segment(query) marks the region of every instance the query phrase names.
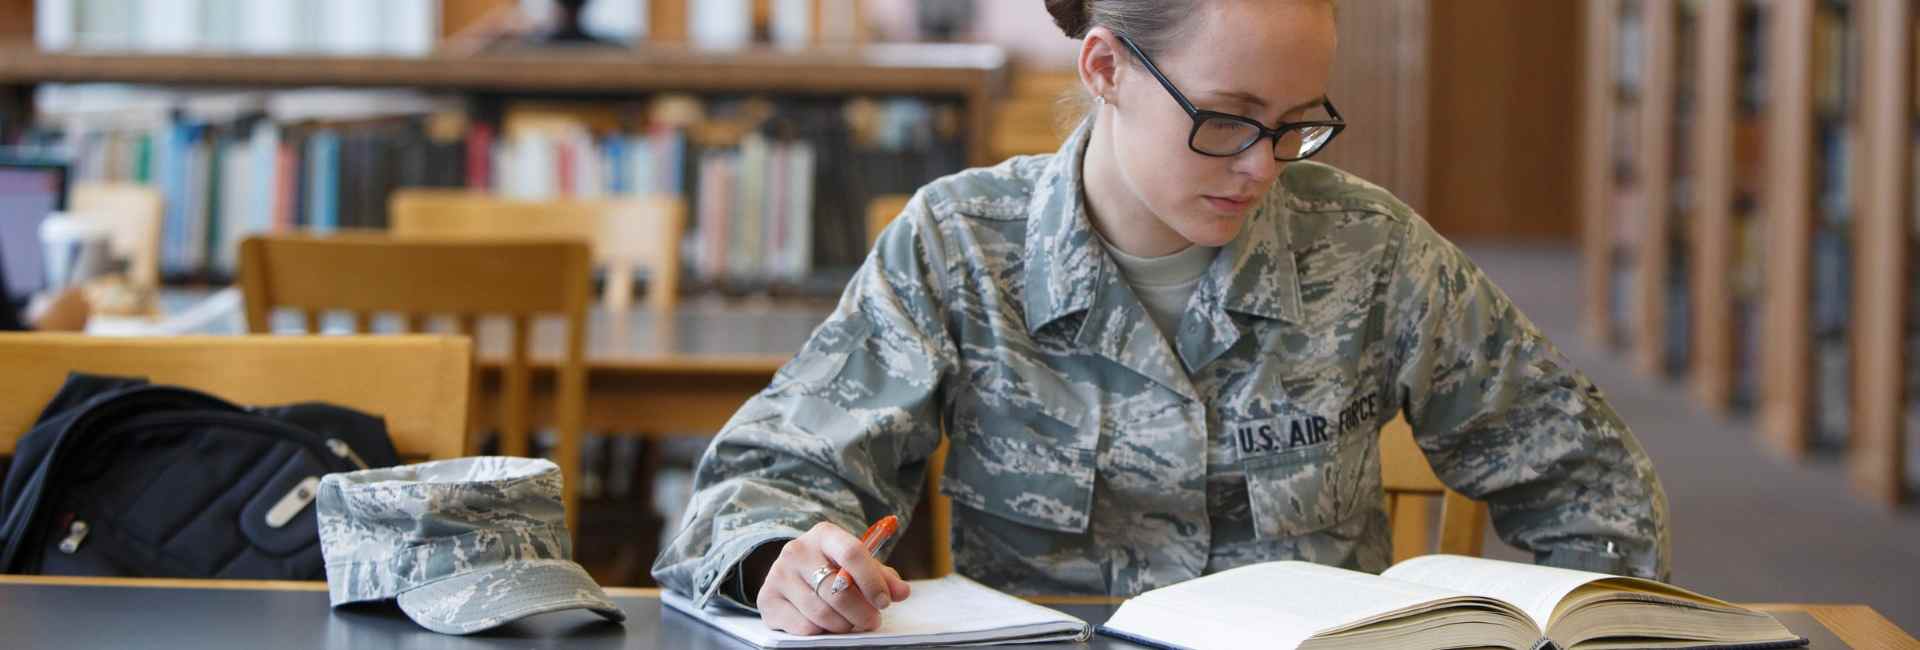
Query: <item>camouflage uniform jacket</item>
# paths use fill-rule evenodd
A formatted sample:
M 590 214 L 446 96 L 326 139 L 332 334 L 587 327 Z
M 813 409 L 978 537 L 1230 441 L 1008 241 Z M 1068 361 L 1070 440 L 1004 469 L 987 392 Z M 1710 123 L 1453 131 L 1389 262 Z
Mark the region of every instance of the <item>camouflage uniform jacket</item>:
M 921 495 L 927 464 L 944 431 L 952 442 L 940 490 L 953 497 L 953 557 L 958 572 L 1011 593 L 1128 595 L 1244 564 L 1293 558 L 1378 573 L 1391 562 L 1377 429 L 1403 411 L 1438 476 L 1454 490 L 1489 503 L 1496 532 L 1543 563 L 1665 579 L 1669 568 L 1665 498 L 1648 457 L 1602 396 L 1461 252 L 1388 192 L 1330 166 L 1293 162 L 1197 287 L 1177 332 L 1163 337 L 1101 246 L 1086 215 L 1078 176 L 1086 125 L 1055 154 L 1022 157 L 940 179 L 924 187 L 883 235 L 832 313 L 770 385 L 737 412 L 705 453 L 682 527 L 652 568 L 660 583 L 705 603 L 718 592 L 743 600 L 734 566 L 759 545 L 793 538 L 824 519 L 856 533 L 884 514 L 909 515 Z

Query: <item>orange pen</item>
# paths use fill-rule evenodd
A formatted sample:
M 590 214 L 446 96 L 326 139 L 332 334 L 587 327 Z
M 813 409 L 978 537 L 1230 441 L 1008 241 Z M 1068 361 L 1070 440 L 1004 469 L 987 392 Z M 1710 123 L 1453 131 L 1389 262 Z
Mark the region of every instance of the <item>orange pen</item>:
M 899 525 L 897 517 L 893 515 L 888 515 L 876 521 L 866 530 L 861 539 L 861 543 L 871 554 L 876 552 L 890 538 L 897 533 Z M 851 583 L 851 578 L 846 569 L 841 568 L 836 574 L 830 590 L 831 595 L 837 595 L 845 590 Z

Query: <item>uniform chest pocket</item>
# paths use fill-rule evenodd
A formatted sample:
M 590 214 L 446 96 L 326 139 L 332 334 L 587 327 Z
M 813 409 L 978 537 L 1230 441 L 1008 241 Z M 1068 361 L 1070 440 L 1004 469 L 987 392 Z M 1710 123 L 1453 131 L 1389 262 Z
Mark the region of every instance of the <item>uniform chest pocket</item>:
M 1359 479 L 1364 464 L 1350 456 L 1366 452 L 1357 441 L 1342 441 L 1293 452 L 1246 460 L 1243 466 L 1256 539 L 1270 540 L 1301 536 L 1326 529 L 1342 522 L 1355 512 Z
M 959 504 L 1023 524 L 1058 532 L 1081 533 L 1087 531 L 1093 498 L 1097 433 L 1081 436 L 1080 424 L 1061 421 L 1058 417 L 1032 411 L 995 412 L 976 402 L 956 409 L 953 425 L 949 430 L 953 440 L 940 490 Z

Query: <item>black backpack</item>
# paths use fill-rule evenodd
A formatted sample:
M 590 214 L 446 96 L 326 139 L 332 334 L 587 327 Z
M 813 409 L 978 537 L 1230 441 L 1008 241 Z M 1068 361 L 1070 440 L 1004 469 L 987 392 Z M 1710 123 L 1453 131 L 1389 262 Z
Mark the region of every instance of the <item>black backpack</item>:
M 201 392 L 134 379 L 73 374 L 18 444 L 0 496 L 0 573 L 205 578 L 323 580 L 324 574 L 313 502 L 320 475 L 396 464 L 399 459 L 381 418 L 319 402 L 267 408 L 245 408 Z

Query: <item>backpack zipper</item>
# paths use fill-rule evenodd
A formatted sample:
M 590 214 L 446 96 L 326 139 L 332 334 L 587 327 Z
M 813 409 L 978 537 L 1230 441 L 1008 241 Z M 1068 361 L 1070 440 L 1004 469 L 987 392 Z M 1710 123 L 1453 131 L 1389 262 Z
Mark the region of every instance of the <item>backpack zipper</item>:
M 359 456 L 352 449 L 348 444 L 337 438 L 328 438 L 325 442 L 326 446 L 339 458 L 349 461 L 361 470 L 371 469 L 369 465 Z
M 64 554 L 70 555 L 75 554 L 91 529 L 85 520 L 75 520 L 70 524 L 66 535 L 58 545 L 58 550 Z

